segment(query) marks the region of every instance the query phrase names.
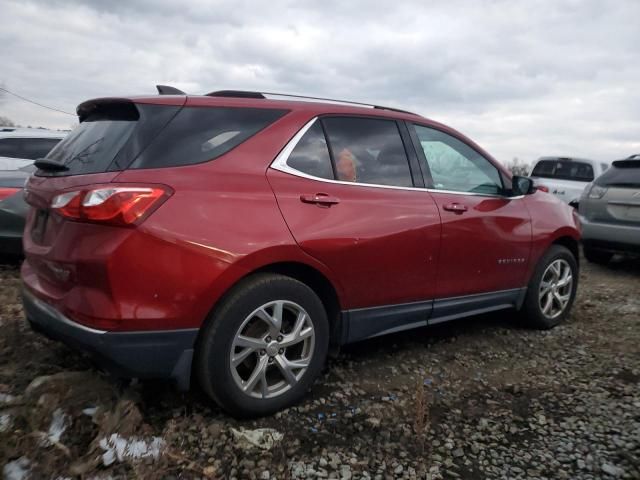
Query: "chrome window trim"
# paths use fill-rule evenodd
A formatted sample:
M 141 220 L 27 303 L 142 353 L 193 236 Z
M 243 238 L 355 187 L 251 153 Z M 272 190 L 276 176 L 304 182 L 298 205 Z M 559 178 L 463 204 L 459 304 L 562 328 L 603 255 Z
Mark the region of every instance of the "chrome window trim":
M 308 122 L 296 133 L 275 158 L 270 167 L 276 170 L 299 177 L 326 183 L 344 185 L 363 187 L 369 187 L 387 189 L 425 192 L 434 193 L 443 193 L 467 196 L 476 196 L 494 198 L 499 198 L 512 200 L 521 199 L 524 195 L 512 197 L 494 194 L 486 194 L 471 192 L 466 192 L 432 189 L 421 187 L 406 187 L 387 185 L 343 181 L 313 176 L 293 168 L 287 164 L 287 160 L 301 139 L 319 118 L 315 117 Z

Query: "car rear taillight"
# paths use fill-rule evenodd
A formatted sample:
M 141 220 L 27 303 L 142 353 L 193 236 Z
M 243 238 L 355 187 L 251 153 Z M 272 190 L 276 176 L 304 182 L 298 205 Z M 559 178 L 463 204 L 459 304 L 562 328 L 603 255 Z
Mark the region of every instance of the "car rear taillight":
M 541 185 L 536 185 L 537 190 L 543 191 L 544 192 L 549 193 L 549 188 L 547 186 Z
M 160 186 L 107 186 L 66 192 L 58 195 L 52 199 L 51 206 L 53 211 L 67 218 L 78 221 L 104 223 L 123 226 L 134 225 L 150 214 L 162 204 L 172 193 L 168 187 Z
M 21 189 L 17 188 L 0 188 L 0 201 L 5 199 L 13 195 L 19 191 Z

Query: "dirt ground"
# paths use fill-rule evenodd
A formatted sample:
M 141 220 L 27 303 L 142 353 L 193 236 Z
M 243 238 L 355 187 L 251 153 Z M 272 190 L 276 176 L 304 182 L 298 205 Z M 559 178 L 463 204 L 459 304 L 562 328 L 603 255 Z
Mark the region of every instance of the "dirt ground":
M 565 479 L 640 478 L 640 261 L 619 260 L 604 268 L 583 262 L 578 297 L 569 321 L 549 332 L 531 331 L 518 326 L 516 313 L 493 314 L 370 340 L 346 348 L 330 364 L 304 402 L 270 418 L 240 422 L 227 417 L 198 392 L 182 394 L 162 381 L 124 385 L 99 372 L 86 357 L 29 331 L 20 306 L 18 265 L 0 265 L 0 468 L 5 478 L 99 479 L 118 478 L 431 478 L 435 479 L 532 478 Z

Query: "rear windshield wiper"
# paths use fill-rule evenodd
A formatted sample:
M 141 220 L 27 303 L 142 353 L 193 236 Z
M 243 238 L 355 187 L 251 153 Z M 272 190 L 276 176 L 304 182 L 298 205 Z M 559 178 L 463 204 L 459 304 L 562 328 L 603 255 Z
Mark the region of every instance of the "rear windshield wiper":
M 65 165 L 46 158 L 39 158 L 33 163 L 37 168 L 46 171 L 66 171 L 70 169 Z

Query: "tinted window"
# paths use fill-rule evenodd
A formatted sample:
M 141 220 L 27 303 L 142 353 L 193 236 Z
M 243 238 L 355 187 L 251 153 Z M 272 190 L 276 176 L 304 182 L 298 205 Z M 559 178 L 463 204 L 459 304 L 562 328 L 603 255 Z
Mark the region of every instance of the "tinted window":
M 614 162 L 612 166 L 595 181 L 597 185 L 609 187 L 616 187 L 640 188 L 640 160 L 627 160 Z
M 322 120 L 327 134 L 338 180 L 362 183 L 412 187 L 413 184 L 406 153 L 397 125 L 394 121 L 387 120 L 344 117 L 330 117 Z
M 571 160 L 557 160 L 552 159 L 548 160 L 541 160 L 537 163 L 532 172 L 532 176 L 543 178 L 552 178 L 588 182 L 594 180 L 594 174 L 592 165 L 588 163 Z
M 501 177 L 497 168 L 475 150 L 463 142 L 441 131 L 418 125 L 415 125 L 416 133 L 425 156 L 428 168 L 431 174 L 434 189 L 486 194 L 501 194 L 503 189 Z
M 154 168 L 195 164 L 214 159 L 231 150 L 285 114 L 285 110 L 249 108 L 226 108 L 186 107 L 181 109 L 172 121 L 132 164 L 130 168 Z
M 50 152 L 47 158 L 67 166 L 68 170 L 60 173 L 67 175 L 94 173 L 107 171 L 115 156 L 129 138 L 135 128 L 137 121 L 133 119 L 106 119 L 98 115 L 92 115 L 87 118 Z M 47 175 L 53 175 L 53 172 L 46 172 Z
M 334 177 L 330 156 L 325 136 L 320 122 L 315 122 L 300 140 L 290 155 L 287 161 L 287 165 L 301 172 L 317 177 L 329 179 L 333 179 Z
M 0 140 L 0 156 L 8 157 L 12 158 L 29 159 L 33 160 L 45 157 L 48 153 L 60 140 L 52 138 L 6 138 Z

